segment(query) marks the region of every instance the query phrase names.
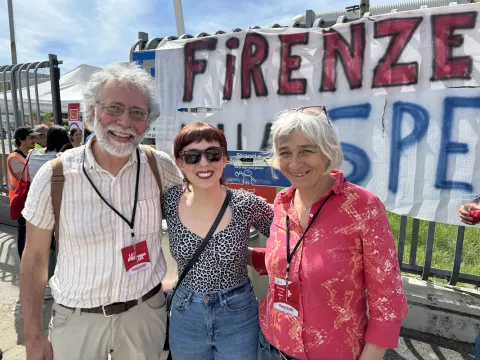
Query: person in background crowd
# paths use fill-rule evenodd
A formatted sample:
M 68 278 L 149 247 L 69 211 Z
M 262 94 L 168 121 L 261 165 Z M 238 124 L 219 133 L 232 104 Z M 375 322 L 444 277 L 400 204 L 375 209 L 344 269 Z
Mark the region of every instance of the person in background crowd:
M 47 277 L 47 267 L 51 240 L 55 222 L 51 195 L 52 161 L 42 166 L 33 179 L 23 213 L 27 223 L 27 243 L 20 273 L 20 297 L 23 316 L 27 360 L 44 359 L 147 360 L 160 359 L 165 341 L 167 316 L 164 295 L 161 289 L 161 281 L 166 273 L 166 265 L 161 246 L 162 238 L 160 188 L 150 167 L 146 153 L 139 145 L 159 113 L 154 79 L 136 64 L 113 64 L 92 75 L 83 92 L 84 122 L 97 133 L 87 144 L 65 152 L 61 155 L 64 179 L 59 228 L 57 267 L 50 283 L 54 300 L 49 339 L 44 334 L 42 326 L 43 298 Z M 169 188 L 182 182 L 182 176 L 172 159 L 163 152 L 152 150 L 152 156 L 158 167 L 163 193 Z
M 460 206 L 459 211 L 459 216 L 462 222 L 468 225 L 475 225 L 480 223 L 480 214 L 478 214 L 480 208 L 478 203 L 471 203 Z M 480 360 L 480 330 L 476 337 L 475 342 L 475 360 Z M 471 211 L 476 211 L 472 214 Z M 480 198 L 480 193 L 479 196 Z
M 178 166 L 184 174 L 185 185 L 172 187 L 165 195 L 164 212 L 168 226 L 170 250 L 173 257 L 177 262 L 179 276 L 200 245 L 213 223 L 229 191 L 232 195 L 229 206 L 212 237 L 196 263 L 176 290 L 172 303 L 169 334 L 169 341 L 172 358 L 176 360 L 200 359 L 205 360 L 255 360 L 257 354 L 258 332 L 258 304 L 247 272 L 248 246 L 252 226 L 268 237 L 273 216 L 273 208 L 262 199 L 245 190 L 229 190 L 224 186 L 223 171 L 228 159 L 226 138 L 222 131 L 206 123 L 197 122 L 185 126 L 174 140 L 174 154 Z
M 35 126 L 34 131 L 40 134 L 35 139 L 35 149 L 41 149 L 45 147 L 46 145 L 46 139 L 49 128 L 48 126 L 44 124 L 40 124 L 40 125 Z
M 15 130 L 14 136 L 16 149 L 7 157 L 7 175 L 10 203 L 12 202 L 13 196 L 18 185 L 29 151 L 35 147 L 35 138 L 41 134 L 28 127 L 20 127 Z M 17 221 L 18 228 L 17 241 L 18 252 L 21 260 L 23 252 L 25 246 L 26 230 L 26 226 L 25 219 L 21 216 Z
M 91 137 L 92 138 L 94 136 L 95 132 L 93 131 L 89 132 L 91 133 L 86 137 L 85 143 L 89 141 Z
M 92 134 L 92 133 L 88 128 L 84 127 L 83 133 L 84 139 L 84 144 L 86 144 L 88 140 Z
M 324 107 L 304 107 L 280 112 L 271 128 L 272 166 L 282 172 L 293 185 L 277 194 L 274 204 L 274 219 L 266 249 L 250 249 L 252 265 L 262 274 L 268 274 L 270 280 L 267 295 L 260 305 L 260 331 L 258 360 L 282 359 L 349 360 L 382 360 L 386 350 L 397 346 L 401 324 L 407 313 L 407 303 L 402 286 L 402 281 L 394 241 L 383 204 L 374 194 L 345 180 L 342 172 L 338 168 L 342 161 L 340 143 Z
M 55 125 L 48 129 L 46 140 L 46 144 L 45 148 L 33 150 L 30 155 L 30 159 L 28 163 L 29 173 L 30 177 L 30 181 L 33 181 L 34 177 L 43 164 L 55 158 L 62 148 L 70 143 L 70 138 L 67 131 L 64 127 L 59 125 Z
M 47 162 L 55 158 L 61 148 L 65 145 L 70 143 L 70 139 L 67 131 L 63 126 L 56 125 L 48 129 L 46 140 L 46 147 L 42 149 L 36 149 L 32 150 L 29 156 L 28 167 L 30 181 L 33 181 L 38 170 Z M 55 248 L 55 240 L 52 236 L 48 269 L 48 280 L 53 276 L 56 263 Z M 52 299 L 51 289 L 47 283 L 44 299 L 48 300 Z
M 74 148 L 72 144 L 71 143 L 70 141 L 69 143 L 64 145 L 60 150 L 59 152 L 60 154 L 66 151 Z
M 82 145 L 82 133 L 81 129 L 77 128 L 72 128 L 70 132 L 71 142 L 73 146 L 74 147 L 78 147 Z

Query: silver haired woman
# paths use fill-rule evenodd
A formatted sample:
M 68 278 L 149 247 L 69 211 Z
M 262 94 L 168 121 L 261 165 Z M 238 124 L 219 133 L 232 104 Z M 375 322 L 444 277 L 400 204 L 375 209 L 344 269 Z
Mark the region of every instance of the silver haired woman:
M 401 323 L 407 312 L 407 305 L 403 290 L 394 242 L 383 204 L 374 194 L 345 180 L 342 171 L 338 170 L 342 160 L 340 142 L 324 107 L 315 106 L 281 111 L 271 129 L 272 165 L 283 173 L 293 185 L 278 194 L 274 203 L 274 218 L 266 249 L 251 249 L 251 261 L 259 273 L 268 274 L 270 282 L 267 295 L 260 306 L 259 313 L 261 329 L 259 341 L 258 359 L 381 360 L 387 348 L 397 347 Z M 367 302 L 370 313 L 367 317 Z

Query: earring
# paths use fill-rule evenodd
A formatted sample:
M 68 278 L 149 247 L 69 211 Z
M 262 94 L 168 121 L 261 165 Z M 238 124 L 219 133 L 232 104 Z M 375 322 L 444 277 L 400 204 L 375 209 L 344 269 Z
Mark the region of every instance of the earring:
M 181 173 L 183 174 L 183 180 L 184 182 L 188 182 L 188 179 L 185 173 Z

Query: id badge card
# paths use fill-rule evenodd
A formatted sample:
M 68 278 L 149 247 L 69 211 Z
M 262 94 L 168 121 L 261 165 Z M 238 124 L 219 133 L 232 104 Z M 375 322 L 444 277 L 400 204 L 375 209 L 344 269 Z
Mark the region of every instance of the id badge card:
M 300 288 L 300 284 L 297 282 L 288 281 L 288 287 L 287 284 L 287 280 L 281 278 L 275 277 L 274 280 L 274 308 L 280 311 L 293 316 L 298 317 L 299 313 Z
M 135 250 L 133 245 L 128 246 L 121 249 L 124 263 L 127 274 L 131 276 L 139 272 L 147 269 L 151 267 L 151 264 L 148 249 L 147 243 L 145 240 L 136 244 Z

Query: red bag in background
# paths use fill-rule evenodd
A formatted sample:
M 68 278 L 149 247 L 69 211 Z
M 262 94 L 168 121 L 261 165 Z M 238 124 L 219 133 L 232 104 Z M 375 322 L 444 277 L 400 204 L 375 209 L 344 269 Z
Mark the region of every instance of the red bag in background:
M 10 215 L 12 220 L 16 220 L 20 218 L 25 204 L 29 189 L 30 185 L 30 179 L 28 167 L 28 164 L 30 157 L 29 155 L 28 157 L 23 170 L 20 178 L 19 183 L 15 191 L 12 201 L 10 205 Z

